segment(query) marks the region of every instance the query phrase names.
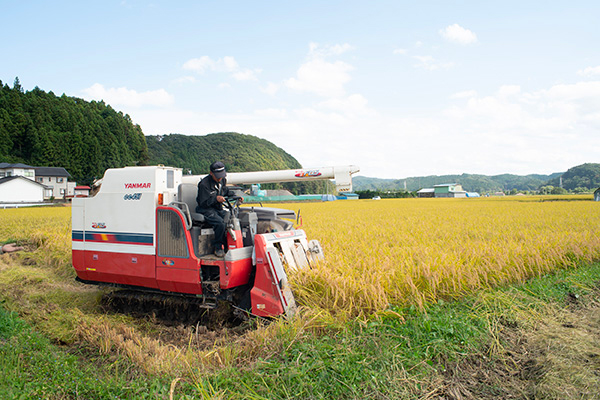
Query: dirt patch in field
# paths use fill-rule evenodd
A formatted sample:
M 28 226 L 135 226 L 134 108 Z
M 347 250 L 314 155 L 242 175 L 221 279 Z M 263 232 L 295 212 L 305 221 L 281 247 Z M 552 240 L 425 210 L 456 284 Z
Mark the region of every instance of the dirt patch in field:
M 459 363 L 449 365 L 443 375 L 443 383 L 432 398 L 452 400 L 473 399 L 536 399 L 541 398 L 564 399 L 598 399 L 600 391 L 600 290 L 582 301 L 576 295 L 570 295 L 566 300 L 567 305 L 553 314 L 538 316 L 535 326 L 525 322 L 521 325 L 519 321 L 500 321 L 500 328 L 498 336 L 499 349 L 472 356 Z

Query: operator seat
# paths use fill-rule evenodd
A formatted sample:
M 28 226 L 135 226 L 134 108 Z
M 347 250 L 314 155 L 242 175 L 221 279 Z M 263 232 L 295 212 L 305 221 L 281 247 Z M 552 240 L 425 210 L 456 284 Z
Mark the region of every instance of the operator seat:
M 197 205 L 196 196 L 197 198 L 198 189 L 196 185 L 187 183 L 181 183 L 178 188 L 178 201 L 182 202 L 187 204 L 189 209 L 192 220 L 192 222 L 203 223 L 205 220 L 204 215 L 195 211 Z

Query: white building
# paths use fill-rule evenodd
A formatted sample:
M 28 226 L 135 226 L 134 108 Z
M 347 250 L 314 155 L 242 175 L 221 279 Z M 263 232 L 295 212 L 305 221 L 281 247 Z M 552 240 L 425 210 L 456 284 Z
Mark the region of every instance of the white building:
M 44 199 L 44 186 L 31 179 L 20 176 L 7 176 L 0 179 L 0 203 L 41 203 Z
M 53 198 L 56 199 L 63 199 L 75 196 L 75 188 L 78 184 L 67 181 L 71 176 L 63 167 L 35 167 L 19 163 L 0 163 L 0 179 L 12 177 L 21 177 L 39 184 L 40 185 L 30 186 L 21 194 L 21 189 L 16 189 L 15 193 L 9 195 L 5 193 L 0 199 L 0 202 L 29 202 L 38 200 L 30 200 L 33 198 L 37 198 L 37 194 L 32 196 L 32 191 L 37 192 L 41 186 L 42 190 L 42 198 L 46 200 Z M 16 185 L 20 188 L 24 184 L 20 181 L 15 181 L 9 180 L 5 182 L 6 187 L 12 187 Z
M 80 186 L 76 186 L 74 189 L 74 197 L 88 197 L 91 189 L 89 186 L 85 186 L 84 185 Z
M 74 190 L 77 185 L 75 182 L 69 182 L 68 180 L 71 176 L 63 167 L 32 167 L 35 171 L 35 181 L 45 186 L 44 198 L 47 199 L 53 198 L 58 199 L 62 199 L 68 196 L 74 196 Z
M 453 183 L 449 184 L 442 184 L 434 185 L 435 198 L 442 197 L 450 197 L 455 198 L 466 197 L 466 191 L 464 191 L 461 185 L 457 183 Z
M 14 176 L 22 176 L 29 179 L 34 180 L 35 175 L 35 171 L 34 167 L 20 163 L 11 164 L 2 162 L 4 163 L 0 163 L 0 178 Z

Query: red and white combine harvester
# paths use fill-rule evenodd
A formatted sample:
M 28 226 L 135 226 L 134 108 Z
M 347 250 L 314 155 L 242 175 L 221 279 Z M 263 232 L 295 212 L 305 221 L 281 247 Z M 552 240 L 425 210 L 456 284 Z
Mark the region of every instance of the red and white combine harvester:
M 306 267 L 323 257 L 321 246 L 316 240 L 308 241 L 304 230 L 293 229 L 293 223 L 287 220 L 297 218 L 293 211 L 283 209 L 256 207 L 239 207 L 239 198 L 228 198 L 227 251 L 223 258 L 213 256 L 212 240 L 215 232 L 204 222 L 203 215 L 195 213 L 197 186 L 202 176 L 182 175 L 182 169 L 162 166 L 111 168 L 105 172 L 99 191 L 93 197 L 72 199 L 72 261 L 79 281 L 94 284 L 107 284 L 143 290 L 201 298 L 204 307 L 215 307 L 218 300 L 225 300 L 258 316 L 293 316 L 296 309 L 294 297 L 287 282 L 286 270 Z M 351 176 L 359 170 L 354 166 L 312 169 L 234 173 L 228 173 L 227 182 L 234 185 L 245 184 L 302 181 L 320 179 L 334 179 L 339 192 L 350 192 L 352 188 Z

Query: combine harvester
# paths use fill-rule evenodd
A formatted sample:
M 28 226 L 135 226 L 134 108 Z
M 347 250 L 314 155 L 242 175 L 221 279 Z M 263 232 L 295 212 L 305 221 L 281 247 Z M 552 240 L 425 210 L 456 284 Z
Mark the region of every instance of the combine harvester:
M 321 247 L 317 240 L 308 241 L 304 230 L 293 229 L 293 223 L 285 219 L 296 219 L 296 214 L 291 210 L 256 207 L 239 207 L 239 197 L 227 198 L 227 252 L 223 258 L 213 256 L 212 240 L 215 232 L 204 222 L 203 214 L 195 213 L 197 185 L 203 176 L 182 176 L 182 169 L 162 166 L 112 168 L 106 171 L 99 191 L 95 196 L 87 198 L 74 198 L 72 204 L 72 262 L 79 281 L 91 284 L 105 284 L 132 289 L 201 299 L 200 307 L 215 308 L 218 300 L 225 300 L 258 316 L 271 317 L 283 315 L 291 318 L 296 310 L 295 300 L 288 284 L 286 271 L 307 267 L 324 256 Z M 352 174 L 359 170 L 355 165 L 304 170 L 291 170 L 233 173 L 228 173 L 227 182 L 232 185 L 261 183 L 290 182 L 323 179 L 335 179 L 338 192 L 352 191 Z

